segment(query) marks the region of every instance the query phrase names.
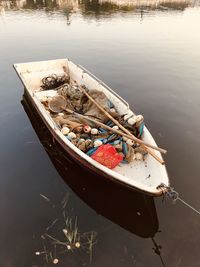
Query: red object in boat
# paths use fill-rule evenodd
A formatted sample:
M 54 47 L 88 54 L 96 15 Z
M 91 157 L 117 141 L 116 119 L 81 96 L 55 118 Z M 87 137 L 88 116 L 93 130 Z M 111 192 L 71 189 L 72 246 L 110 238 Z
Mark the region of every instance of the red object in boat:
M 113 146 L 109 144 L 104 144 L 106 145 L 101 145 L 91 157 L 91 158 L 95 160 L 101 164 L 109 168 L 109 169 L 113 169 L 115 167 L 123 160 L 123 156 L 119 154 Z

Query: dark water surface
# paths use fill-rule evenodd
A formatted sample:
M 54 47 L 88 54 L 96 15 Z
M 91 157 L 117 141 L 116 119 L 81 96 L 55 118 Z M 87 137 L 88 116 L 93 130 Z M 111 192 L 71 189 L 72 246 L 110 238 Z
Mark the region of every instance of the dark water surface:
M 159 145 L 168 150 L 166 160 L 171 183 L 184 199 L 200 210 L 199 188 L 200 184 L 200 119 L 200 10 L 198 1 L 122 1 L 86 1 L 41 1 L 0 1 L 0 161 L 0 267 L 54 266 L 48 254 L 49 264 L 45 259 L 44 254 L 37 256 L 36 251 L 44 251 L 44 244 L 48 253 L 52 252 L 52 257 L 60 259 L 57 266 L 77 267 L 82 266 L 106 267 L 143 266 L 200 267 L 200 216 L 178 202 L 173 206 L 169 200 L 163 203 L 161 198 L 153 199 L 121 188 L 92 175 L 81 169 L 72 162 L 63 157 L 59 149 L 23 96 L 23 87 L 12 67 L 12 63 L 61 58 L 67 57 L 85 67 L 108 84 L 129 102 L 136 112 L 144 115 L 148 126 Z M 57 220 L 48 233 L 59 240 L 63 240 L 63 199 L 67 192 L 70 195 L 65 212 L 74 221 L 76 217 L 80 233 L 95 231 L 96 235 L 92 256 L 87 247 L 67 251 L 56 249 L 56 256 L 50 240 L 43 240 L 41 236 L 55 219 Z M 49 201 L 40 195 L 48 197 Z

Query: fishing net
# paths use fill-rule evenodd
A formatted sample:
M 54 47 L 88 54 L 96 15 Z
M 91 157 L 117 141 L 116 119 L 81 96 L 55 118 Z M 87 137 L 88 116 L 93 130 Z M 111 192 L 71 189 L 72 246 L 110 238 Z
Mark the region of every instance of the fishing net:
M 83 110 L 84 108 L 84 113 L 85 115 L 94 117 L 102 121 L 103 122 L 107 120 L 107 116 L 102 112 L 99 109 L 91 100 L 87 99 L 87 101 L 84 105 Z M 110 103 L 108 99 L 104 93 L 96 90 L 91 90 L 90 92 L 89 90 L 89 95 L 103 108 L 107 111 L 109 112 L 110 110 L 109 105 Z
M 66 108 L 67 104 L 67 103 L 66 99 L 62 96 L 58 95 L 59 96 L 55 96 L 48 102 L 48 106 L 50 110 L 56 113 L 58 113 L 62 111 Z

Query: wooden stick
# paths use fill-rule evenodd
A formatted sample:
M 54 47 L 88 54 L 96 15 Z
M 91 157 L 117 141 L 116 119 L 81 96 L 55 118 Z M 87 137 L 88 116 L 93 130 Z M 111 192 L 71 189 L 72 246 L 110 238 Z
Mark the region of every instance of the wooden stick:
M 132 137 L 132 141 L 133 140 L 138 143 L 141 144 L 146 145 L 144 146 L 150 147 L 154 149 L 159 151 L 160 152 L 165 154 L 167 151 L 161 148 L 153 146 L 147 143 L 145 143 L 141 140 L 137 138 L 124 127 L 115 119 L 100 105 L 88 94 L 84 88 L 80 86 L 79 88 L 81 92 L 85 94 L 101 111 L 109 118 L 122 130 L 128 134 L 128 138 Z
M 146 146 L 142 145 L 141 145 L 143 149 L 147 152 L 159 162 L 163 165 L 165 164 L 165 161 L 163 160 L 154 153 L 153 152 L 151 149 Z

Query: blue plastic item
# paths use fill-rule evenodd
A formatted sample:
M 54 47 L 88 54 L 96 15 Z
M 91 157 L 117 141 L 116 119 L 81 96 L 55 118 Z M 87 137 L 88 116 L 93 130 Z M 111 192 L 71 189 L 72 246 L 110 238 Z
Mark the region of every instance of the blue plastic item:
M 86 153 L 88 156 L 92 156 L 94 153 L 98 148 L 99 147 L 97 147 L 89 149 Z
M 126 164 L 130 163 L 125 159 L 121 161 L 121 163 Z
M 127 155 L 128 151 L 128 146 L 126 142 L 122 142 L 122 151 L 125 157 Z
M 142 125 L 139 126 L 139 137 L 141 137 L 143 133 L 144 126 L 144 122 L 140 124 Z
M 114 106 L 112 102 L 108 99 L 108 107 L 110 108 L 114 108 Z
M 110 120 L 105 124 L 110 127 L 114 126 L 114 123 Z
M 99 131 L 103 133 L 108 131 L 104 130 L 106 129 L 101 128 L 99 128 Z

